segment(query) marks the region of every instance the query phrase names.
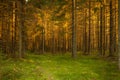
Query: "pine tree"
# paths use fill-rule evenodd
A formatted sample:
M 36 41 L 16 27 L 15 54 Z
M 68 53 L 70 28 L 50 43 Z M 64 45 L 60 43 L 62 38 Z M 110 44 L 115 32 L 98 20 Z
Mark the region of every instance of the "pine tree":
M 72 56 L 74 59 L 77 55 L 75 54 L 77 54 L 77 50 L 76 39 L 76 0 L 72 0 Z

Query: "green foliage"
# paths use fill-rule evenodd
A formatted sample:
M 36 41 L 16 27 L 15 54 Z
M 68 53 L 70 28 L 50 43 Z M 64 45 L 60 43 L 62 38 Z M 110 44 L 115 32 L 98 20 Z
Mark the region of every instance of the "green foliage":
M 29 3 L 31 3 L 35 6 L 41 9 L 45 7 L 46 6 L 50 8 L 51 6 L 55 5 L 56 6 L 61 5 L 65 5 L 66 3 L 66 1 L 64 0 L 30 0 Z
M 41 31 L 45 28 L 41 25 L 36 25 L 36 29 L 37 31 Z
M 96 13 L 99 9 L 100 8 L 97 7 L 93 8 L 94 13 Z
M 57 21 L 55 20 L 60 21 L 64 21 L 65 19 L 65 13 L 63 13 L 57 16 L 52 17 L 52 20 L 54 20 Z
M 95 0 L 98 2 L 102 2 L 104 0 Z
M 80 3 L 83 4 L 87 2 L 89 0 L 81 0 Z
M 35 7 L 42 8 L 42 5 L 43 7 L 48 0 L 30 0 L 29 3 L 33 4 Z
M 67 11 L 66 11 L 67 9 L 62 9 L 64 5 L 64 6 L 68 4 L 68 2 L 64 0 L 57 0 L 54 2 L 54 7 L 56 7 L 56 9 L 53 11 L 53 16 L 51 17 L 51 20 L 57 20 L 57 21 L 62 21 L 65 20 L 65 14 Z M 61 11 L 62 11 L 62 12 Z M 61 13 L 60 12 L 61 12 Z M 60 14 L 59 13 L 60 13 Z M 59 14 L 59 15 L 58 15 Z
M 120 78 L 120 73 L 117 69 L 117 66 L 115 61 L 109 61 L 98 58 L 87 56 L 88 57 L 82 56 L 78 57 L 78 58 L 73 60 L 70 55 L 66 54 L 67 55 L 54 55 L 54 56 L 47 54 L 49 55 L 34 55 L 30 54 L 25 58 L 27 59 L 22 59 L 17 61 L 11 60 L 12 59 L 2 61 L 2 78 L 0 80 L 119 80 Z

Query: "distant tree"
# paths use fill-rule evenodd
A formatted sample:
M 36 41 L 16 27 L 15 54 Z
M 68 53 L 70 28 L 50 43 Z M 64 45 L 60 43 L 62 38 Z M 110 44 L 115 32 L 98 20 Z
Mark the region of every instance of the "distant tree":
M 86 24 L 87 12 L 86 13 L 87 10 L 85 8 L 84 17 L 84 22 L 83 35 L 83 51 L 86 56 L 87 50 L 87 33 L 86 28 Z

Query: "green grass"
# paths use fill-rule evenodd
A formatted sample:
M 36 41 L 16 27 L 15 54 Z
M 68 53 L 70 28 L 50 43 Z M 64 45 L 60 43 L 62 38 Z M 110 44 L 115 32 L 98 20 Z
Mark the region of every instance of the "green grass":
M 0 80 L 120 80 L 120 71 L 118 71 L 117 66 L 117 62 L 115 61 L 111 61 L 99 58 L 92 57 L 88 56 L 80 56 L 76 59 L 72 59 L 69 55 L 33 55 L 29 54 L 25 59 L 17 60 L 9 59 L 5 60 L 1 60 L 0 63 Z

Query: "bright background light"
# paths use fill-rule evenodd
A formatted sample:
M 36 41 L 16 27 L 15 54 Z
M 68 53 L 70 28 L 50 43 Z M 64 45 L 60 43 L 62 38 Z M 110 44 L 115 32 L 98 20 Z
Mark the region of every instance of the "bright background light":
M 25 1 L 28 2 L 28 0 Z

